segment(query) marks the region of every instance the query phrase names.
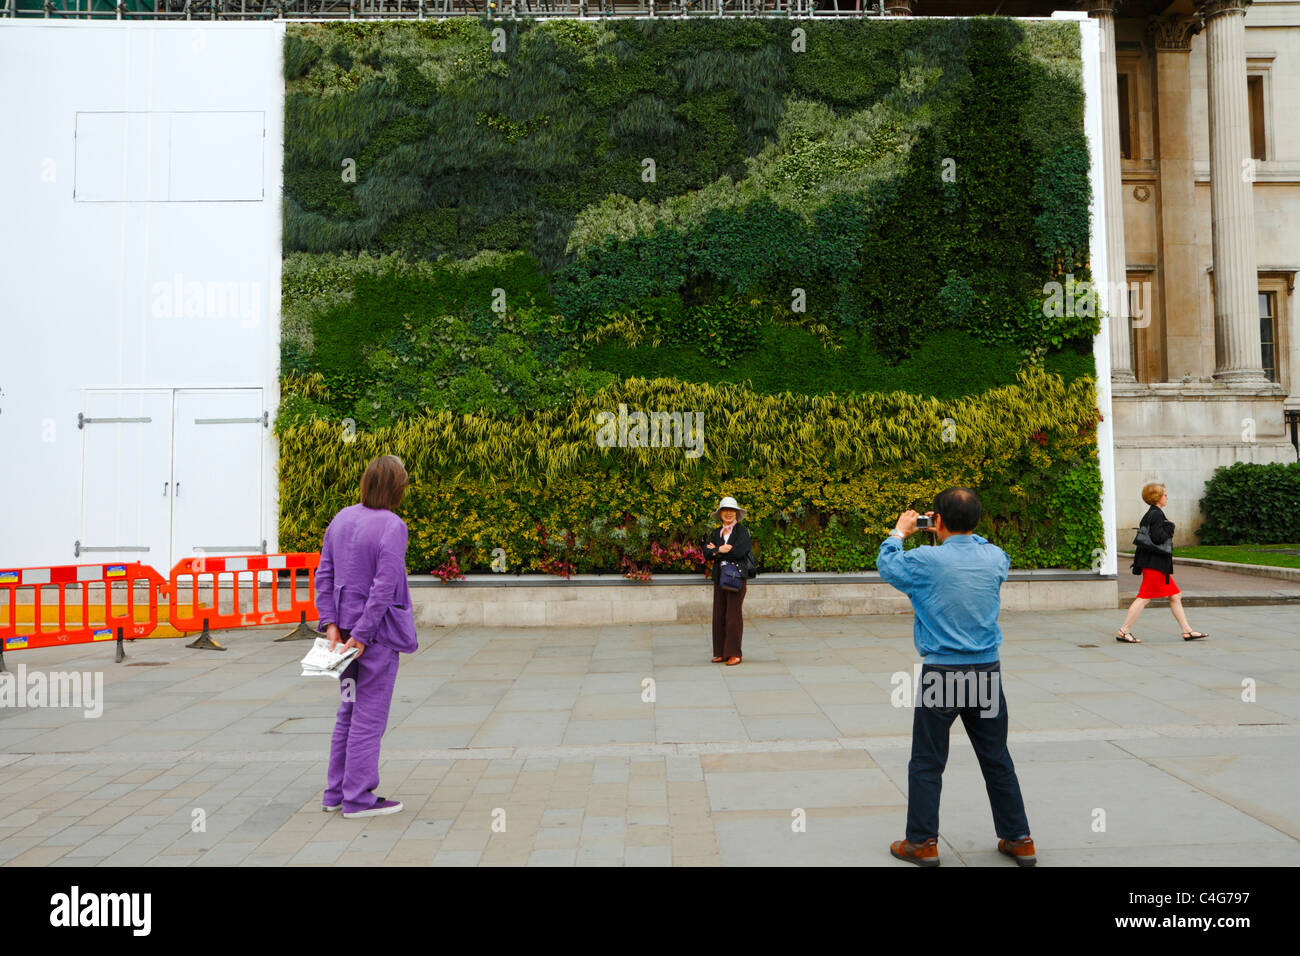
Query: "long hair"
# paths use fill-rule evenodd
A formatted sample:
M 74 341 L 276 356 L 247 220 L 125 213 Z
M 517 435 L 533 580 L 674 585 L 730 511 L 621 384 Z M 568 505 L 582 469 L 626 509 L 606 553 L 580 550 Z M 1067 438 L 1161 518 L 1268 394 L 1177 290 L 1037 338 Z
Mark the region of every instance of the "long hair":
M 378 457 L 370 462 L 361 480 L 360 491 L 361 503 L 369 508 L 395 511 L 402 501 L 409 482 L 409 476 L 400 458 L 390 454 Z

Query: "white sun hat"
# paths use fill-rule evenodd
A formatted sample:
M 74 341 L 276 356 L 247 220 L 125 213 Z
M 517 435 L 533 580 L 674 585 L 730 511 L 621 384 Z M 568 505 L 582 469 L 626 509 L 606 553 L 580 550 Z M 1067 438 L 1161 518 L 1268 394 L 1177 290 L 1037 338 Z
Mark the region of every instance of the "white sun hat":
M 745 518 L 747 511 L 739 505 L 733 497 L 726 496 L 722 498 L 720 503 L 710 517 L 716 520 L 720 518 L 720 512 L 725 509 L 731 509 L 737 511 L 737 521 L 741 520 Z

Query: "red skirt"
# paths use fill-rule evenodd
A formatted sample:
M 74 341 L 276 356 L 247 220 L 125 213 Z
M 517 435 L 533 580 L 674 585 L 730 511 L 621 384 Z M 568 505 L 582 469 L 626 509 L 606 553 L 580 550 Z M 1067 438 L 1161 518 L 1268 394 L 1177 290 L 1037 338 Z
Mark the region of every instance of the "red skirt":
M 1171 574 L 1166 585 L 1164 573 L 1150 568 L 1143 568 L 1141 584 L 1137 597 L 1144 599 L 1164 598 L 1181 593 Z

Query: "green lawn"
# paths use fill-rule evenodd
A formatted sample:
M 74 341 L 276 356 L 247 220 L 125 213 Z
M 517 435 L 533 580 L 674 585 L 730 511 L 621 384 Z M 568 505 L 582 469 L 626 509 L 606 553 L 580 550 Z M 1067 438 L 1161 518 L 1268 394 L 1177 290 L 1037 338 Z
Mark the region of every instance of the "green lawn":
M 1300 552 L 1300 544 L 1276 544 L 1266 545 L 1253 544 L 1233 546 L 1194 546 L 1174 548 L 1174 557 L 1194 558 L 1239 563 L 1294 568 L 1300 569 L 1300 553 L 1287 554 L 1279 552 L 1287 550 Z

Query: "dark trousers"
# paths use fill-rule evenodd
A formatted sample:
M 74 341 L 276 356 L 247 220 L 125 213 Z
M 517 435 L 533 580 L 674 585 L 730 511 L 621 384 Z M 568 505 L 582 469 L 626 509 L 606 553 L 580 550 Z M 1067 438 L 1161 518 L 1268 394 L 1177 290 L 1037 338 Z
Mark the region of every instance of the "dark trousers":
M 1019 784 L 1007 745 L 1008 720 L 1005 698 L 1001 689 L 1000 662 L 959 668 L 924 665 L 917 699 L 914 703 L 914 721 L 911 757 L 908 767 L 908 805 L 906 839 L 914 844 L 938 836 L 941 786 L 949 751 L 949 731 L 954 720 L 960 716 L 983 773 L 997 836 L 1004 839 L 1017 839 L 1030 834 Z M 966 698 L 965 706 L 926 706 L 926 673 L 967 675 L 974 671 L 976 679 L 987 681 L 993 673 L 998 676 L 996 713 L 983 713 L 977 699 Z M 949 696 L 939 703 L 951 705 L 960 702 Z
M 713 593 L 713 616 L 712 623 L 713 657 L 742 657 L 741 646 L 743 627 L 742 606 L 747 587 L 747 580 L 741 590 L 734 592 L 723 589 L 715 582 Z

